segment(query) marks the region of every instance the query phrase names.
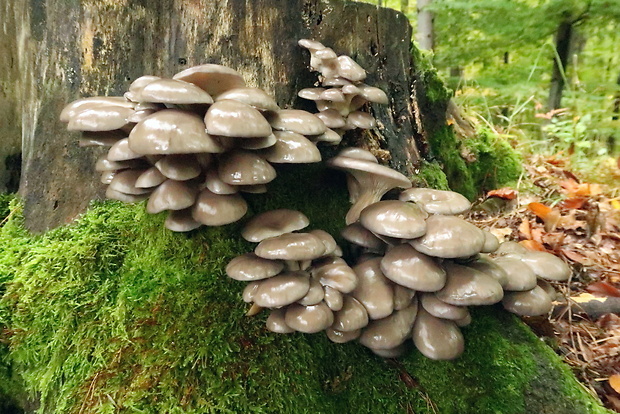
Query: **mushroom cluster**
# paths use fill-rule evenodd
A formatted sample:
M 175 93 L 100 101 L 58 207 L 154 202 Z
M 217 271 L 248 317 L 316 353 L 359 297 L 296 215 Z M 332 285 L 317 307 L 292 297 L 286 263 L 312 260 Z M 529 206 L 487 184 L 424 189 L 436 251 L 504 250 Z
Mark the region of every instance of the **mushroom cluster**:
M 134 203 L 148 198 L 147 211 L 152 214 L 167 210 L 166 227 L 174 231 L 190 231 L 202 225 L 214 226 L 232 223 L 245 215 L 248 208 L 241 192 L 265 192 L 267 184 L 277 176 L 271 163 L 312 163 L 322 160 L 316 142 L 339 142 L 340 136 L 327 128 L 321 119 L 305 111 L 279 108 L 273 99 L 261 89 L 247 87 L 242 77 L 235 70 L 219 65 L 207 64 L 187 69 L 168 79 L 152 76 L 143 76 L 135 80 L 123 97 L 96 97 L 77 100 L 66 106 L 61 114 L 61 120 L 68 123 L 68 129 L 84 132 L 79 145 L 109 147 L 108 152 L 97 161 L 96 170 L 102 173 L 101 182 L 108 185 L 106 192 L 108 198 Z
M 345 55 L 338 56 L 332 49 L 314 40 L 303 39 L 298 42 L 300 46 L 309 50 L 311 56 L 310 63 L 310 69 L 321 73 L 320 78 L 321 87 L 307 88 L 301 90 L 297 95 L 302 98 L 314 101 L 319 111 L 317 115 L 327 126 L 341 135 L 348 130 L 357 128 L 364 129 L 375 128 L 376 120 L 369 113 L 359 110 L 368 102 L 387 104 L 389 99 L 383 90 L 363 83 L 366 76 L 366 71 L 350 57 Z

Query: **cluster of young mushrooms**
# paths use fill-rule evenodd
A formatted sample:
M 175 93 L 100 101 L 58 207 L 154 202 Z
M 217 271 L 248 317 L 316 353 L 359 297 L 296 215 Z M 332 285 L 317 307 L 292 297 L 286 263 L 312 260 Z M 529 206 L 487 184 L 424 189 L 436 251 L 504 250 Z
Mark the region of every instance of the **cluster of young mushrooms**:
M 554 289 L 544 280 L 566 280 L 571 272 L 564 262 L 549 253 L 531 252 L 514 242 L 500 244 L 493 235 L 456 216 L 469 210 L 467 199 L 454 192 L 413 188 L 408 177 L 380 164 L 369 151 L 349 147 L 326 163 L 330 167 L 346 171 L 351 203 L 342 237 L 352 244 L 352 268 L 342 257 L 342 250 L 331 235 L 321 230 L 298 232 L 310 225 L 307 216 L 292 210 L 268 211 L 250 219 L 241 234 L 246 240 L 258 243 L 255 251 L 233 259 L 225 269 L 230 278 L 249 282 L 243 293 L 243 300 L 253 304 L 248 314 L 254 315 L 264 308 L 271 309 L 266 328 L 277 333 L 325 331 L 332 341 L 342 343 L 356 339 L 380 356 L 393 357 L 403 354 L 408 337 L 430 359 L 453 359 L 463 352 L 464 343 L 459 328 L 472 320 L 467 307 L 502 302 L 507 310 L 522 315 L 540 315 L 549 312 Z M 96 164 L 108 198 L 129 202 L 147 200 L 148 213 L 169 212 L 164 225 L 172 231 L 190 231 L 203 225 L 217 226 L 235 222 L 247 213 L 247 205 L 240 192 L 262 193 L 277 174 L 271 163 L 308 163 L 322 160 L 316 143 L 338 144 L 347 129 L 375 127 L 375 119 L 359 109 L 368 102 L 387 103 L 386 93 L 363 83 L 367 73 L 349 56 L 341 56 L 316 41 L 302 39 L 298 43 L 311 52 L 311 68 L 319 72 L 322 87 L 303 89 L 298 96 L 315 101 L 319 114 L 280 108 L 264 90 L 248 87 L 235 70 L 214 63 L 189 68 L 168 79 L 147 75 L 135 80 L 123 97 L 97 97 L 80 99 L 67 105 L 60 115 L 70 130 L 83 131 L 80 145 L 110 147 Z M 396 188 L 404 189 L 397 199 L 382 200 L 387 192 Z

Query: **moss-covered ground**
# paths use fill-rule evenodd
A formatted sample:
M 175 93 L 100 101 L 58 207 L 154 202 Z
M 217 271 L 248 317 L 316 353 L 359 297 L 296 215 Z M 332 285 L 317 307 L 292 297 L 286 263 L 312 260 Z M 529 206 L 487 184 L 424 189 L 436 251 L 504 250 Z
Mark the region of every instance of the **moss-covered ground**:
M 382 360 L 355 343 L 340 345 L 331 343 L 324 335 L 275 335 L 264 329 L 265 314 L 245 318 L 246 305 L 241 300 L 242 283 L 227 278 L 223 272 L 226 262 L 253 247 L 238 237 L 239 224 L 198 230 L 187 234 L 176 234 L 163 229 L 163 217 L 146 215 L 143 204 L 127 205 L 116 202 L 95 203 L 76 223 L 34 237 L 23 229 L 19 202 L 12 201 L 10 215 L 0 230 L 0 317 L 3 366 L 0 370 L 0 392 L 22 395 L 26 391 L 42 413 L 433 413 L 605 413 L 595 400 L 582 389 L 562 361 L 514 317 L 495 307 L 475 311 L 473 324 L 464 330 L 467 343 L 465 355 L 453 362 L 432 362 L 413 350 L 399 361 Z M 250 197 L 251 212 L 286 206 L 304 211 L 311 219 L 312 227 L 338 233 L 347 203 L 342 188 L 342 176 L 311 167 L 281 175 L 268 194 Z M 301 177 L 302 172 L 314 176 L 313 181 Z M 0 211 L 6 207 L 6 199 L 0 199 Z M 313 183 L 331 182 L 326 188 Z

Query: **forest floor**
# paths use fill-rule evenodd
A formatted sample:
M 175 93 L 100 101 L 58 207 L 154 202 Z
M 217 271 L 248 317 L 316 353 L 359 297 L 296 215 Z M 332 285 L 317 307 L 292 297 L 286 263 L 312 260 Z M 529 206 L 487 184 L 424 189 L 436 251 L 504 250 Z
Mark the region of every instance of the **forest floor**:
M 505 188 L 492 191 L 471 211 L 470 220 L 493 233 L 501 240 L 517 240 L 530 249 L 551 252 L 572 265 L 574 272 L 569 282 L 556 282 L 555 287 L 560 292 L 554 303 L 554 310 L 549 317 L 528 318 L 524 319 L 539 336 L 553 347 L 573 369 L 576 375 L 591 393 L 597 394 L 608 408 L 620 413 L 620 188 L 585 182 L 571 172 L 569 161 L 559 156 L 550 157 L 534 156 L 525 161 L 525 173 L 516 188 Z M 620 179 L 620 165 L 618 165 L 613 178 Z

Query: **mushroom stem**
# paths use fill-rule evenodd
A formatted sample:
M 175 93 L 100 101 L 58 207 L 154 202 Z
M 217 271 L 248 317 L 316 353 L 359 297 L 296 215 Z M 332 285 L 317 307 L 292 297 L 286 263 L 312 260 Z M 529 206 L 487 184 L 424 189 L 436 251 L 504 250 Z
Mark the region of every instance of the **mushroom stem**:
M 246 312 L 246 316 L 254 316 L 261 312 L 264 308 L 254 303 L 253 303 L 249 310 Z
M 367 191 L 361 193 L 353 205 L 349 210 L 345 218 L 345 221 L 347 225 L 351 224 L 358 221 L 361 211 L 366 207 L 374 203 L 379 201 L 383 195 L 383 193 L 378 193 L 374 191 Z

